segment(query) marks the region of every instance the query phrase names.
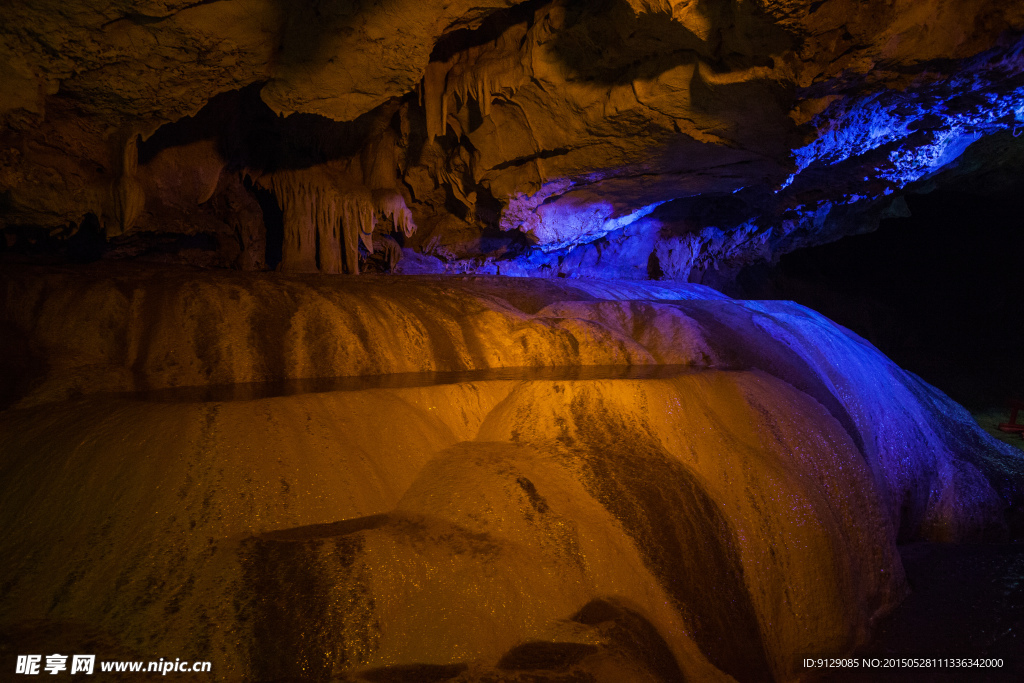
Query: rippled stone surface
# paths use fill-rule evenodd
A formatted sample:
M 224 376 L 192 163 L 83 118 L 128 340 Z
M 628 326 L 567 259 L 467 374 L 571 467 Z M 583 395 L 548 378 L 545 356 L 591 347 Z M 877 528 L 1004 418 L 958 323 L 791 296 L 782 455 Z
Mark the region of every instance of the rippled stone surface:
M 798 676 L 798 655 L 846 652 L 867 640 L 872 621 L 892 609 L 907 592 L 897 539 L 965 540 L 1005 533 L 1004 509 L 1018 503 L 1022 469 L 1019 452 L 986 436 L 961 408 L 851 333 L 795 303 L 733 301 L 702 287 L 537 282 L 500 279 L 258 277 L 168 271 L 116 276 L 56 270 L 3 274 L 3 319 L 44 357 L 46 369 L 24 380 L 28 390 L 0 415 L 1 553 L 0 627 L 11 642 L 35 642 L 40 633 L 101 633 L 103 647 L 149 659 L 157 650 L 211 662 L 224 680 L 651 680 L 789 680 Z M 224 380 L 271 382 L 228 391 Z M 87 377 L 113 378 L 97 388 Z M 365 375 L 339 379 L 351 367 Z

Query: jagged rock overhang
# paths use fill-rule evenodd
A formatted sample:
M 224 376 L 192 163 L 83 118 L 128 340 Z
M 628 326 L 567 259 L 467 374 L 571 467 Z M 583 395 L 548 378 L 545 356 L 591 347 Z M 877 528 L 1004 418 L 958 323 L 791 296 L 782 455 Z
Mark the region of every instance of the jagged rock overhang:
M 1024 120 L 1020 9 L 982 1 L 972 4 L 973 24 L 959 8 L 845 3 L 599 2 L 449 3 L 443 11 L 399 0 L 381 6 L 347 2 L 327 7 L 253 0 L 227 0 L 190 6 L 169 2 L 143 12 L 111 9 L 111 17 L 69 7 L 59 23 L 24 8 L 11 16 L 6 35 L 14 79 L 5 104 L 4 220 L 6 242 L 18 242 L 34 226 L 57 245 L 80 229 L 88 213 L 106 239 L 128 241 L 146 233 L 214 234 L 212 265 L 355 273 L 374 251 L 390 269 L 403 248 L 418 252 L 418 267 L 437 271 L 687 278 L 873 228 L 880 217 L 903 211 L 899 195 L 981 172 L 1014 174 L 1012 134 Z M 168 133 L 197 111 L 189 144 Z M 280 225 L 268 244 L 267 196 L 271 192 Z M 965 151 L 998 146 L 1003 139 L 1011 152 L 962 156 Z M 33 21 L 53 30 L 33 37 L 23 28 Z M 185 61 L 185 46 L 199 48 L 199 63 Z M 58 35 L 68 57 L 49 54 Z

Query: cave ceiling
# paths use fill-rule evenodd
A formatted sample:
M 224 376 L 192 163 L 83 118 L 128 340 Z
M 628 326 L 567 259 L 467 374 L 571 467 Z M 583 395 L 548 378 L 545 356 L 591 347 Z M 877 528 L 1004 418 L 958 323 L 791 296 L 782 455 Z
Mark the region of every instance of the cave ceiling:
M 903 195 L 950 185 L 979 192 L 1010 188 L 1024 166 L 1024 50 L 1024 5 L 993 0 L 596 0 L 445 0 L 111 2 L 41 0 L 4 3 L 0 14 L 0 224 L 8 250 L 38 240 L 58 247 L 92 222 L 103 238 L 131 256 L 132 235 L 208 235 L 214 245 L 199 264 L 339 273 L 360 271 L 358 255 L 384 254 L 391 269 L 531 275 L 695 278 L 876 227 L 879 219 L 906 213 Z

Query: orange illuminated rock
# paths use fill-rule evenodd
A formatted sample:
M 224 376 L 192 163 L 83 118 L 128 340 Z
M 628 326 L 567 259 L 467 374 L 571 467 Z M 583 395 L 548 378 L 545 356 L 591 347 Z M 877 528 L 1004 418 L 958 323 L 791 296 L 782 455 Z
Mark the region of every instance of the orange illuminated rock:
M 699 285 L 467 278 L 335 278 L 139 269 L 112 277 L 93 270 L 14 268 L 0 275 L 0 324 L 24 338 L 42 362 L 14 379 L 28 390 L 0 415 L 0 476 L 12 486 L 0 503 L 3 600 L 0 629 L 16 645 L 91 628 L 112 648 L 144 660 L 155 642 L 184 657 L 214 661 L 223 680 L 338 679 L 447 675 L 482 681 L 521 670 L 551 681 L 566 673 L 606 680 L 798 680 L 800 655 L 849 653 L 907 592 L 896 540 L 964 540 L 1006 533 L 1006 510 L 1019 507 L 1024 464 L 1016 450 L 987 436 L 963 409 L 843 328 L 793 303 L 736 301 Z
M 63 428 L 53 428 L 37 408 L 5 415 L 4 475 L 24 492 L 4 502 L 3 516 L 22 509 L 23 523 L 5 535 L 5 546 L 44 543 L 50 550 L 19 555 L 3 569 L 10 591 L 0 614 L 4 622 L 46 614 L 51 621 L 85 621 L 139 651 L 155 638 L 178 653 L 194 653 L 201 639 L 222 677 L 266 680 L 303 671 L 317 678 L 371 668 L 418 664 L 492 666 L 519 643 L 567 638 L 564 622 L 595 600 L 621 601 L 651 626 L 685 676 L 708 680 L 793 674 L 794 652 L 843 650 L 863 640 L 871 617 L 891 607 L 904 591 L 894 532 L 877 500 L 870 472 L 839 424 L 805 395 L 760 373 L 707 373 L 662 380 L 479 382 L 422 388 L 316 394 L 217 404 L 145 403 L 105 398 L 62 410 Z M 46 452 L 64 474 L 42 486 L 32 453 Z M 604 640 L 580 628 L 573 637 L 600 654 Z
M 773 257 L 795 248 L 868 229 L 901 208 L 899 192 L 926 189 L 940 169 L 952 174 L 945 184 L 984 168 L 1006 178 L 1017 175 L 1015 157 L 998 147 L 967 163 L 956 162 L 978 140 L 1014 130 L 1022 119 L 1018 34 L 1024 27 L 1024 11 L 1015 3 L 861 2 L 608 1 L 349 2 L 326 6 L 258 0 L 226 0 L 214 3 L 163 2 L 95 9 L 80 3 L 32 3 L 3 8 L 0 72 L 8 85 L 0 102 L 0 230 L 43 229 L 62 241 L 94 214 L 109 237 L 181 231 L 181 223 L 141 209 L 146 205 L 184 206 L 198 197 L 193 181 L 207 178 L 210 156 L 185 169 L 197 141 L 214 144 L 229 173 L 315 178 L 352 163 L 352 182 L 393 193 L 374 201 L 407 237 L 401 246 L 433 252 L 464 271 L 498 272 L 492 261 L 531 244 L 542 253 L 504 269 L 534 275 L 595 269 L 605 275 L 644 277 L 652 255 L 669 278 Z M 286 198 L 275 197 L 289 224 L 284 270 L 355 273 L 359 264 L 334 257 L 345 236 L 325 231 L 325 264 L 313 264 L 297 236 L 332 204 Z M 127 155 L 140 138 L 138 178 Z M 436 234 L 412 237 L 414 224 L 432 225 Z M 219 261 L 238 262 L 231 240 Z M 189 136 L 164 135 L 192 120 Z M 276 248 L 275 218 L 263 216 Z M 355 235 L 371 250 L 372 230 Z M 180 183 L 165 173 L 180 167 Z

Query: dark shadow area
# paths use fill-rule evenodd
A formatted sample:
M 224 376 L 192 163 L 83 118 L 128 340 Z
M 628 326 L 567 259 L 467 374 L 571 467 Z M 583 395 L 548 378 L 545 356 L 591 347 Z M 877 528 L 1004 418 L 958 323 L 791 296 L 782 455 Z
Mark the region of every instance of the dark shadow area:
M 651 79 L 681 64 L 694 63 L 698 57 L 718 70 L 726 71 L 769 65 L 772 59 L 766 55 L 778 54 L 792 47 L 796 40 L 752 3 L 704 3 L 692 11 L 701 13 L 700 20 L 713 26 L 704 40 L 667 13 L 637 12 L 624 0 L 575 0 L 567 5 L 564 26 L 554 41 L 555 54 L 581 79 L 609 84 L 625 84 L 636 78 Z M 734 36 L 730 34 L 736 25 L 757 25 L 757 30 Z
M 321 0 L 272 0 L 278 11 L 280 31 L 275 61 L 280 72 L 295 68 L 300 69 L 305 65 L 329 58 L 326 52 L 332 45 L 332 38 L 359 30 L 369 14 L 378 14 L 386 16 L 402 11 L 401 0 L 345 0 L 325 2 Z
M 657 207 L 652 215 L 662 226 L 660 233 L 661 238 L 680 237 L 689 234 L 698 233 L 710 225 L 719 226 L 723 229 L 743 223 L 769 202 L 771 198 L 757 188 L 750 191 L 733 194 L 711 195 L 705 194 L 671 200 Z
M 412 664 L 410 665 L 400 665 L 375 669 L 363 672 L 360 676 L 361 679 L 375 683 L 440 683 L 456 678 L 469 668 L 467 664 Z
M 966 406 L 974 408 L 1000 407 L 1009 396 L 1024 394 L 1024 222 L 1019 190 L 984 196 L 938 190 L 928 195 L 912 195 L 907 198 L 913 216 L 886 220 L 875 233 L 849 237 L 827 245 L 799 250 L 781 258 L 776 268 L 751 267 L 738 278 L 748 297 L 790 299 L 809 306 L 866 338 L 898 364 L 924 378 Z
M 647 276 L 649 280 L 661 280 L 664 276 L 664 272 L 661 267 L 660 260 L 657 255 L 656 251 L 652 251 L 648 257 L 647 270 Z
M 210 253 L 214 258 L 218 254 L 220 245 L 216 235 L 203 232 L 194 234 L 174 233 L 143 233 L 139 232 L 111 238 L 107 243 L 108 247 L 103 257 L 110 259 L 160 260 L 161 255 L 175 256 L 186 250 Z M 202 267 L 206 264 L 194 263 Z
M 307 541 L 281 541 L 253 538 L 243 541 L 239 556 L 248 590 L 235 603 L 238 622 L 251 624 L 250 656 L 251 681 L 295 680 L 328 681 L 335 664 L 350 665 L 348 650 L 337 651 L 337 645 L 353 639 L 357 644 L 372 642 L 371 611 L 363 600 L 340 601 L 336 592 L 369 594 L 354 565 L 364 540 L 357 534 L 311 539 Z
M 54 235 L 51 229 L 40 226 L 9 226 L 4 233 L 4 240 L 0 240 L 0 262 L 20 262 L 52 265 L 61 264 L 85 264 L 100 260 L 110 249 L 95 214 L 88 213 L 81 222 L 69 237 L 62 239 L 59 233 Z
M 0 411 L 4 410 L 28 393 L 34 384 L 44 376 L 46 365 L 33 351 L 26 335 L 8 323 L 0 322 Z
M 901 555 L 912 593 L 904 602 L 878 624 L 873 639 L 854 654 L 858 659 L 915 658 L 970 658 L 974 660 L 1001 660 L 1001 666 L 932 666 L 925 669 L 891 669 L 850 670 L 831 672 L 819 680 L 838 683 L 927 681 L 938 683 L 967 681 L 1004 682 L 1024 680 L 1024 602 L 1020 588 L 1024 575 L 1024 544 L 971 545 L 918 543 L 901 547 Z
M 282 260 L 284 232 L 283 213 L 276 199 L 271 191 L 256 186 L 250 182 L 246 182 L 246 187 L 256 198 L 263 213 L 263 220 L 266 232 L 265 237 L 266 250 L 265 255 L 265 263 L 268 270 L 274 270 Z
M 379 528 L 387 522 L 388 518 L 387 514 L 376 514 L 335 522 L 309 525 L 277 530 L 263 533 L 254 538 L 264 541 L 304 542 L 312 540 L 323 539 L 343 536 L 360 531 Z
M 566 669 L 575 665 L 586 656 L 599 650 L 598 646 L 590 644 L 567 642 L 550 642 L 536 641 L 521 644 L 506 652 L 497 663 L 497 668 L 509 670 L 553 670 Z
M 66 240 L 65 245 L 68 260 L 73 263 L 89 263 L 102 258 L 106 244 L 105 238 L 97 216 L 93 213 L 89 213 L 83 219 L 77 232 Z
M 120 261 L 133 260 L 164 263 L 184 263 L 202 268 L 222 268 L 231 265 L 224 254 L 231 252 L 222 242 L 222 236 L 206 231 L 193 233 L 137 231 L 107 239 L 95 215 L 88 213 L 71 236 L 65 238 L 42 227 L 18 226 L 7 232 L 15 237 L 12 244 L 0 246 L 0 263 L 20 263 L 40 265 L 80 265 L 102 261 Z
M 704 371 L 687 365 L 652 364 L 648 365 L 599 365 L 496 368 L 475 370 L 395 373 L 383 375 L 359 375 L 277 380 L 273 381 L 169 388 L 115 393 L 117 397 L 135 400 L 172 403 L 247 401 L 274 397 L 327 392 L 409 388 L 487 381 L 519 381 L 556 380 L 560 381 L 668 379 Z
M 486 44 L 495 40 L 509 28 L 517 24 L 526 22 L 532 24 L 536 11 L 546 5 L 551 4 L 552 0 L 526 0 L 510 8 L 495 10 L 484 19 L 476 29 L 458 29 L 443 35 L 438 39 L 430 56 L 432 62 L 443 62 L 449 60 L 458 53 L 469 48 Z
M 696 477 L 680 462 L 667 454 L 659 442 L 625 424 L 622 419 L 601 403 L 576 400 L 571 408 L 580 444 L 570 443 L 566 454 L 583 473 L 582 478 L 590 493 L 619 521 L 642 555 L 645 565 L 657 579 L 677 610 L 686 615 L 692 631 L 690 636 L 711 664 L 740 681 L 770 680 L 770 669 L 755 610 L 745 580 L 734 529 Z
M 611 626 L 607 630 L 613 649 L 619 651 L 626 659 L 643 664 L 656 680 L 666 683 L 682 683 L 685 679 L 670 648 L 654 626 L 641 615 L 612 600 L 597 599 L 588 603 L 573 617 L 573 621 L 586 625 L 596 626 L 600 625 Z
M 315 114 L 295 114 L 281 118 L 264 103 L 259 94 L 265 83 L 257 82 L 240 89 L 216 95 L 195 115 L 164 125 L 139 145 L 139 162 L 144 165 L 165 149 L 202 140 L 216 140 L 219 154 L 226 160 L 229 171 L 245 169 L 268 172 L 284 169 L 299 169 L 358 154 L 372 131 L 382 109 L 394 105 L 386 103 L 350 122 L 340 122 Z

